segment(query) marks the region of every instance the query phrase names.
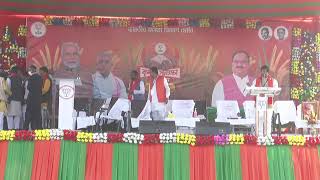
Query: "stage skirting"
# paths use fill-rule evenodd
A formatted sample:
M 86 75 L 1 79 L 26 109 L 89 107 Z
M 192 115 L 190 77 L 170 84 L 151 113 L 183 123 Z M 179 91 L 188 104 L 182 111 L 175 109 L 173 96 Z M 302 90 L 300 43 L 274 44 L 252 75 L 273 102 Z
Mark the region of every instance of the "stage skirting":
M 80 180 L 84 179 L 91 180 L 183 180 L 235 180 L 239 179 L 248 180 L 266 180 L 270 179 L 289 180 L 311 180 L 320 179 L 319 146 L 302 147 L 285 145 L 263 146 L 249 144 L 235 145 L 210 145 L 194 146 L 183 144 L 141 144 L 119 143 L 87 143 L 64 140 L 51 140 L 47 141 L 0 141 L 0 179 L 13 180 L 17 180 L 21 179 L 26 180 L 30 179 L 35 180 Z

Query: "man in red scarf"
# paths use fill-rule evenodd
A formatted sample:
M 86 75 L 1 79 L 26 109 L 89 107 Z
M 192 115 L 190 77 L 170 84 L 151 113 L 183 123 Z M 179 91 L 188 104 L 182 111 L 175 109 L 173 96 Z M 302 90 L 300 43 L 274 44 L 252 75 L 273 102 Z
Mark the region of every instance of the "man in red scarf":
M 258 133 L 260 135 L 270 135 L 271 133 L 271 118 L 273 110 L 273 97 L 268 97 L 268 103 L 267 110 L 266 114 L 267 116 L 263 113 L 259 114 L 259 118 Z M 253 81 L 253 85 L 256 87 L 267 87 L 278 88 L 278 81 L 272 77 L 269 73 L 269 68 L 267 65 L 263 65 L 260 70 L 261 70 L 261 74 L 258 78 Z M 267 120 L 262 121 L 262 119 L 265 119 L 266 116 L 266 119 Z M 264 134 L 263 132 L 264 130 Z
M 145 87 L 144 83 L 139 77 L 138 71 L 134 70 L 131 72 L 131 81 L 129 85 L 128 99 L 131 101 L 132 100 L 145 100 Z
M 170 94 L 170 90 L 167 79 L 163 76 L 158 75 L 158 70 L 156 67 L 152 67 L 151 70 L 151 76 L 149 86 L 149 96 L 148 98 L 151 103 L 151 119 L 154 120 L 163 120 L 165 119 L 165 115 L 166 105 L 168 102 Z

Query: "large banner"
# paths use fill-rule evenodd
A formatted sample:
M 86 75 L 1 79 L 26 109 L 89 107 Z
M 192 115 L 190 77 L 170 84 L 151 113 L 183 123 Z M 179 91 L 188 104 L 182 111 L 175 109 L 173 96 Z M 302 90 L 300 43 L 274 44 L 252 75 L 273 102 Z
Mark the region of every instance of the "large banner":
M 138 70 L 141 78 L 145 81 L 146 89 L 148 89 L 149 68 L 155 66 L 159 68 L 161 73 L 169 80 L 171 91 L 170 99 L 185 99 L 206 100 L 209 107 L 214 93 L 218 98 L 238 95 L 233 92 L 228 92 L 228 86 L 239 88 L 237 93 L 244 94 L 243 89 L 246 85 L 250 85 L 253 79 L 259 75 L 261 65 L 269 64 L 271 76 L 277 79 L 282 90 L 280 98 L 289 99 L 289 68 L 291 44 L 291 35 L 292 23 L 277 21 L 261 21 L 258 28 L 249 26 L 236 26 L 237 20 L 229 20 L 216 27 L 186 26 L 179 24 L 172 26 L 155 26 L 131 25 L 124 27 L 98 26 L 94 27 L 74 25 L 49 25 L 41 19 L 28 19 L 28 27 L 29 31 L 27 43 L 28 52 L 27 65 L 33 64 L 37 66 L 48 66 L 56 78 L 68 78 L 81 79 L 82 86 L 76 87 L 76 97 L 94 97 L 99 98 L 103 93 L 115 96 L 126 96 L 126 91 L 129 83 L 131 70 Z

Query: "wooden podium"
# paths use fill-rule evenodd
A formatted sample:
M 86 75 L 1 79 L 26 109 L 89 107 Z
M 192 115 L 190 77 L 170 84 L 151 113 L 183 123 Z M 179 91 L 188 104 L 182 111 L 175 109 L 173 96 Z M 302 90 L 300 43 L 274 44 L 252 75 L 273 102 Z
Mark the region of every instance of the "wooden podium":
M 267 123 L 271 123 L 271 119 L 272 114 L 268 113 L 268 109 L 270 111 L 268 108 L 272 108 L 271 109 L 271 113 L 272 111 L 273 106 L 269 107 L 268 106 L 268 97 L 274 97 L 274 96 L 279 94 L 281 90 L 281 88 L 265 87 L 246 87 L 246 91 L 248 91 L 250 95 L 255 96 L 256 96 L 256 101 L 255 105 L 256 107 L 256 114 L 255 118 L 256 122 L 255 131 L 256 131 L 256 135 L 259 136 L 259 122 L 262 121 L 263 121 L 264 126 L 263 131 L 264 136 L 269 135 L 271 134 L 267 134 Z M 268 122 L 268 119 L 270 119 L 270 122 Z M 271 128 L 270 131 L 271 133 Z

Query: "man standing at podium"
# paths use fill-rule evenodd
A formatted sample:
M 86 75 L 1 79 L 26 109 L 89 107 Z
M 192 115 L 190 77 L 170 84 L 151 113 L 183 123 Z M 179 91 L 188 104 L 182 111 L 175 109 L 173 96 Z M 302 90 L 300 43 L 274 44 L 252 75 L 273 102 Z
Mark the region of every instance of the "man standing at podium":
M 261 70 L 261 75 L 253 81 L 253 86 L 258 87 L 263 87 L 278 88 L 278 81 L 272 77 L 269 73 L 269 68 L 267 65 L 263 65 L 260 70 Z M 266 121 L 267 125 L 263 125 L 263 121 L 265 117 L 265 114 L 263 113 L 259 114 L 258 120 L 259 118 L 259 123 L 258 128 L 259 126 L 258 133 L 260 137 L 262 134 L 267 135 L 265 134 L 266 132 L 268 136 L 269 135 L 271 134 L 271 124 L 272 124 L 271 120 L 273 109 L 273 97 L 268 97 L 267 102 L 267 119 Z M 265 131 L 265 133 L 262 132 Z
M 168 102 L 170 94 L 170 89 L 167 80 L 164 76 L 159 76 L 158 74 L 158 70 L 156 67 L 152 67 L 151 70 L 151 76 L 149 86 L 149 96 L 148 98 L 151 103 L 151 119 L 154 120 L 163 120 L 165 119 L 165 115 L 166 105 Z

